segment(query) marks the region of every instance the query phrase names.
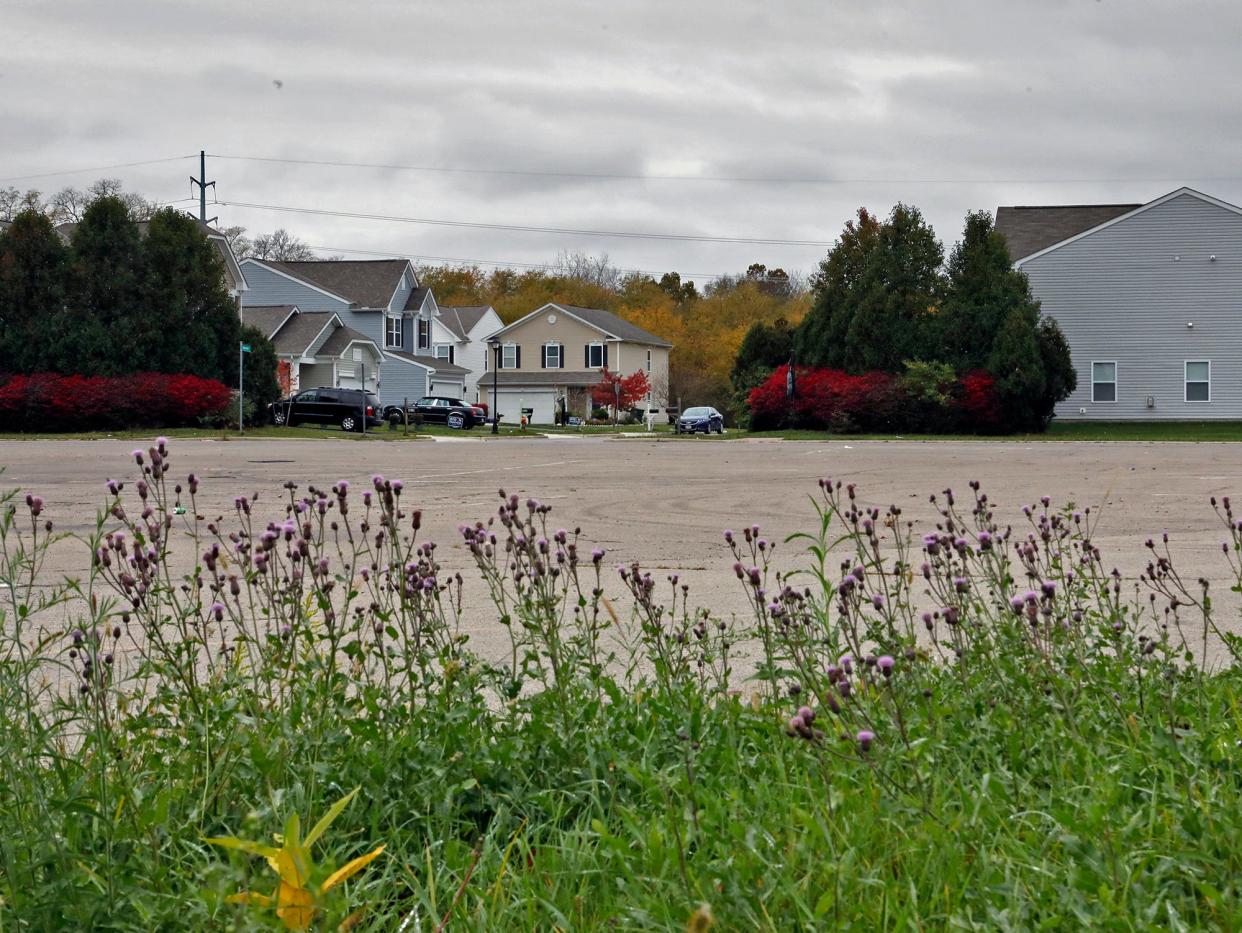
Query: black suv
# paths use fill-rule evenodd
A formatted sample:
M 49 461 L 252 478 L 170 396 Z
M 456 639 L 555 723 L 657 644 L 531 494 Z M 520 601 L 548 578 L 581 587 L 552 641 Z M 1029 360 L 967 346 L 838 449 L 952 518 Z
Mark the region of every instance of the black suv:
M 379 426 L 383 423 L 379 416 L 380 402 L 375 394 L 358 389 L 321 387 L 302 391 L 290 398 L 273 403 L 269 410 L 274 424 L 292 426 L 300 424 L 325 425 L 336 425 L 349 432 L 363 430 L 364 419 L 367 426 Z
M 472 406 L 459 399 L 447 397 L 423 397 L 411 406 L 408 413 L 411 421 L 420 421 L 425 424 L 442 424 L 455 429 L 470 429 L 486 420 L 486 415 L 483 409 Z M 390 406 L 384 410 L 385 417 L 392 422 L 400 424 L 403 419 L 401 406 Z

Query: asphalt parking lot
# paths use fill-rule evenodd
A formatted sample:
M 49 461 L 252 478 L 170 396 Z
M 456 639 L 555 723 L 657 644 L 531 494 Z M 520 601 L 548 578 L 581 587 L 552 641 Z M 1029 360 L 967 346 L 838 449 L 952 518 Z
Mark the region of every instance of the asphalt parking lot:
M 1021 521 L 1020 507 L 1042 495 L 1103 511 L 1096 539 L 1108 562 L 1132 577 L 1146 564 L 1145 537 L 1167 531 L 1185 576 L 1208 575 L 1220 596 L 1227 588 L 1221 529 L 1207 501 L 1210 495 L 1242 494 L 1242 446 L 1209 443 L 797 442 L 770 440 L 675 440 L 570 437 L 395 444 L 331 439 L 177 440 L 172 443 L 173 476 L 195 472 L 201 479 L 200 501 L 206 514 L 229 513 L 235 495 L 259 493 L 259 511 L 280 516 L 283 482 L 328 485 L 340 478 L 367 484 L 373 472 L 405 480 L 408 502 L 424 509 L 424 526 L 446 568 L 465 572 L 468 600 L 482 611 L 485 594 L 477 584 L 472 590 L 469 557 L 459 543 L 458 524 L 491 515 L 499 488 L 550 503 L 554 525 L 582 528 L 585 541 L 608 549 L 609 589 L 618 591 L 615 566 L 637 560 L 660 580 L 674 571 L 691 584 L 691 597 L 719 614 L 744 613 L 747 609 L 721 531 L 757 522 L 772 541 L 813 526 L 812 496 L 822 475 L 857 483 L 863 500 L 883 507 L 895 502 L 921 527 L 933 521 L 927 494 L 952 487 L 966 494 L 968 481 L 978 478 L 1005 520 Z M 86 533 L 105 497 L 105 478 L 133 479 L 132 441 L 0 441 L 0 487 L 18 486 L 44 496 L 47 512 L 60 530 Z M 471 613 L 467 628 L 480 652 L 502 651 L 508 641 L 484 611 Z M 87 568 L 87 551 L 79 542 L 59 544 L 47 571 L 82 575 Z M 776 564 L 791 568 L 800 558 L 791 545 L 782 547 Z

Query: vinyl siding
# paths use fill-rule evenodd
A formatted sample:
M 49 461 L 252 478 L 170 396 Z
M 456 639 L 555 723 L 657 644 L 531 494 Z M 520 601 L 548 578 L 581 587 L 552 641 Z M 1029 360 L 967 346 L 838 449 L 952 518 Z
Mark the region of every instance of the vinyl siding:
M 468 400 L 476 401 L 480 399 L 478 384 L 488 366 L 487 357 L 488 353 L 487 336 L 504 325 L 494 311 L 487 311 L 470 332 L 468 341 L 458 345 L 455 363 L 469 369 L 470 373 L 466 378 L 465 392 Z
M 1044 311 L 1058 322 L 1068 341 L 1078 377 L 1078 388 L 1055 412 L 1063 420 L 1183 420 L 1242 419 L 1242 215 L 1188 194 L 1181 194 L 1134 216 L 1021 264 Z M 1184 401 L 1184 362 L 1211 361 L 1211 402 Z M 1116 402 L 1092 402 L 1092 361 L 1117 363 Z M 1154 408 L 1147 408 L 1147 397 L 1154 398 Z
M 382 366 L 379 396 L 384 405 L 401 404 L 407 398 L 411 404 L 427 394 L 427 371 L 420 366 L 414 364 L 386 359 Z
M 296 305 L 303 312 L 320 311 L 344 312 L 349 308 L 348 303 L 328 296 L 295 280 L 283 276 L 258 263 L 246 263 L 243 267 L 249 288 L 242 296 L 243 313 L 246 306 Z

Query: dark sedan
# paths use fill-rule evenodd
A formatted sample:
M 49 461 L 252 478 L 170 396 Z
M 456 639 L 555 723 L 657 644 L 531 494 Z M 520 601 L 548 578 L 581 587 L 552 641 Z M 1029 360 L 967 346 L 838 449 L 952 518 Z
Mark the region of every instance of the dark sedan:
M 687 408 L 679 417 L 675 425 L 675 434 L 713 433 L 724 434 L 723 415 L 717 410 L 709 406 Z
M 411 421 L 418 421 L 424 424 L 442 424 L 454 429 L 469 429 L 486 421 L 486 414 L 483 409 L 471 405 L 459 399 L 447 397 L 423 397 L 411 406 L 408 412 Z M 399 423 L 404 419 L 401 406 L 390 406 L 385 412 L 385 416 L 392 422 Z

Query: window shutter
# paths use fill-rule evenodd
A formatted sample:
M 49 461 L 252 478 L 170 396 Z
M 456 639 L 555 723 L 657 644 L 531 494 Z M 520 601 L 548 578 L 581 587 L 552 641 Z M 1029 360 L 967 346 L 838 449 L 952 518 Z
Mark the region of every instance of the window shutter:
M 515 347 L 515 361 L 516 365 L 515 368 L 520 369 L 521 367 L 521 346 L 520 344 Z
M 558 344 L 558 350 L 559 368 L 564 369 L 565 367 L 565 357 L 564 346 Z
M 541 368 L 547 369 L 547 345 L 544 345 L 541 349 Z
M 455 347 L 450 344 L 449 351 L 449 360 L 450 364 L 455 363 Z
M 604 368 L 607 368 L 609 364 L 608 359 L 608 344 L 604 342 L 603 347 L 603 362 Z
M 590 363 L 591 347 L 589 343 L 585 347 L 585 368 L 590 368 Z

